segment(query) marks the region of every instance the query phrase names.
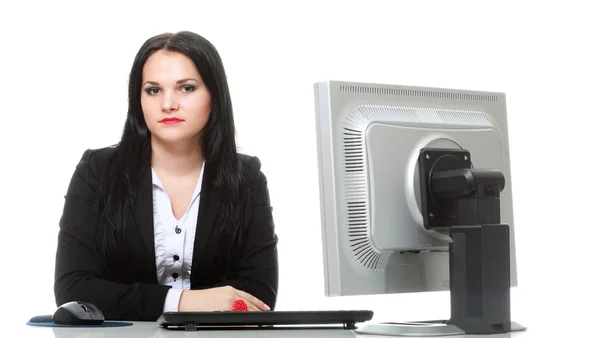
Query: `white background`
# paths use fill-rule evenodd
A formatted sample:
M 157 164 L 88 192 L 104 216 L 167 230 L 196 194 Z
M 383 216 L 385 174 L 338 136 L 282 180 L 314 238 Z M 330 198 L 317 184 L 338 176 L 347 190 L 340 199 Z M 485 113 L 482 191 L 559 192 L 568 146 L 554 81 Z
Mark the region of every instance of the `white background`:
M 108 146 L 118 141 L 125 117 L 128 73 L 135 54 L 146 38 L 167 31 L 192 30 L 212 40 L 222 55 L 230 82 L 241 151 L 258 156 L 268 177 L 280 243 L 281 283 L 277 309 L 374 309 L 376 320 L 444 318 L 449 315 L 448 293 L 332 298 L 324 297 L 313 97 L 313 82 L 330 79 L 496 91 L 507 93 L 520 286 L 513 291 L 513 318 L 528 325 L 533 332 L 569 319 L 569 325 L 584 325 L 598 309 L 597 272 L 600 194 L 597 127 L 599 92 L 598 11 L 572 1 L 552 5 L 545 2 L 445 2 L 355 1 L 334 2 L 280 1 L 171 1 L 71 2 L 46 1 L 34 2 L 8 2 L 0 4 L 0 160 L 1 236 L 0 321 L 21 324 L 34 315 L 53 313 L 55 306 L 53 296 L 54 257 L 57 231 L 67 184 L 84 149 Z

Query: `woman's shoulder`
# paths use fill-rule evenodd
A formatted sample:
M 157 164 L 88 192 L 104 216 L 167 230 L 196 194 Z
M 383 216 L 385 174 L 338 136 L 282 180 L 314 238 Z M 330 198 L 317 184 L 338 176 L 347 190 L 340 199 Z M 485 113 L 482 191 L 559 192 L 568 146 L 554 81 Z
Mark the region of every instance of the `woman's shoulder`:
M 94 149 L 87 149 L 81 154 L 77 163 L 69 185 L 69 193 L 77 195 L 79 194 L 84 195 L 90 191 L 97 191 L 99 187 L 101 179 L 106 176 L 107 166 L 110 162 L 110 160 L 116 152 L 116 150 L 114 146 Z
M 262 166 L 261 160 L 256 156 L 248 154 L 242 153 L 237 154 L 241 169 L 243 174 L 247 176 L 248 175 L 254 175 L 258 174 L 261 170 Z
M 102 173 L 106 172 L 112 159 L 116 153 L 116 146 L 107 146 L 107 147 L 91 149 L 93 148 L 86 149 L 81 155 L 75 169 L 74 176 L 78 176 L 93 186 L 101 179 Z
M 238 153 L 237 155 L 238 159 L 240 162 L 242 170 L 245 172 L 248 170 L 256 169 L 257 165 L 259 168 L 261 164 L 259 157 L 244 153 Z
M 250 184 L 252 188 L 255 188 L 266 183 L 266 177 L 262 169 L 262 163 L 258 156 L 250 155 L 251 154 L 238 153 L 238 158 L 240 162 L 240 166 L 242 171 L 242 175 L 246 181 Z
M 79 159 L 78 167 L 95 168 L 106 166 L 114 156 L 116 153 L 117 147 L 118 146 L 114 145 L 101 148 L 96 148 L 94 149 L 90 148 L 85 150 L 81 156 L 80 161 Z

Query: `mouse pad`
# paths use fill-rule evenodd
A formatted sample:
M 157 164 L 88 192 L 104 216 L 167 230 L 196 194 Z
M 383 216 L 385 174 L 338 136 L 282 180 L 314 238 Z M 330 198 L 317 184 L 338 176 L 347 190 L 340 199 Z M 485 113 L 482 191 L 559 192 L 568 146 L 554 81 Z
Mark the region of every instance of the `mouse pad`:
M 101 324 L 97 325 L 70 325 L 58 324 L 54 323 L 51 315 L 45 315 L 43 316 L 36 316 L 31 318 L 27 323 L 27 325 L 36 326 L 59 327 L 117 327 L 130 326 L 134 323 L 122 322 L 106 321 Z

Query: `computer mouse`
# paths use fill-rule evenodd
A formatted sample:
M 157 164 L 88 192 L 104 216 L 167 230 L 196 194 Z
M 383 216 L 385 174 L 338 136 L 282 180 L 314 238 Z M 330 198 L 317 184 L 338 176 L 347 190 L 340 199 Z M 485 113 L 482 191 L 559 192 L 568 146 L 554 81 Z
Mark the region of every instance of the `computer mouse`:
M 64 304 L 57 308 L 52 317 L 55 324 L 72 325 L 98 325 L 103 323 L 105 319 L 103 314 L 97 306 L 89 303 L 77 301 L 73 301 Z

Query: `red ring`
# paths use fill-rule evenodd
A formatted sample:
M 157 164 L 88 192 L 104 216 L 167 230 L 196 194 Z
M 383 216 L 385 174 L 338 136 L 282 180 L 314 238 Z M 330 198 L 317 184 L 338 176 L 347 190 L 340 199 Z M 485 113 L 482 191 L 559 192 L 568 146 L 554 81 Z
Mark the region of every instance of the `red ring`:
M 241 299 L 240 299 L 236 301 L 235 301 L 232 306 L 232 311 L 247 311 L 248 309 L 247 305 L 245 301 Z

